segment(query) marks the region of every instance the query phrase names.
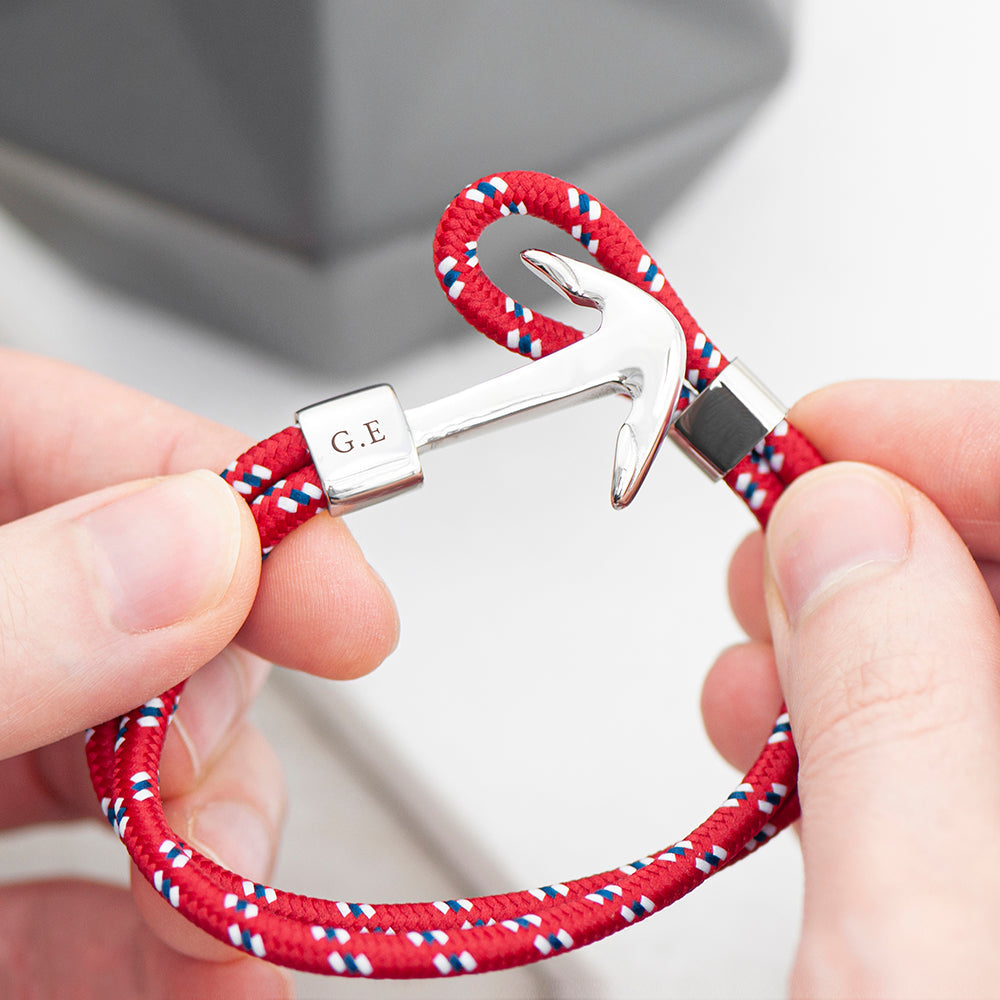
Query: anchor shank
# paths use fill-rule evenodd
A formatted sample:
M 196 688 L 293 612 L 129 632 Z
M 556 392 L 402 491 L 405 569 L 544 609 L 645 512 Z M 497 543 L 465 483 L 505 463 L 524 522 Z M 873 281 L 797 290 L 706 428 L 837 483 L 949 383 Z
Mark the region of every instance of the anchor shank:
M 607 365 L 595 368 L 595 356 L 602 344 L 588 340 L 573 345 L 573 350 L 538 360 L 528 365 L 425 405 L 409 409 L 405 413 L 418 452 L 428 450 L 472 432 L 486 430 L 498 423 L 537 415 L 548 410 L 577 404 L 587 400 L 628 390 L 625 384 L 629 375 L 609 361 Z

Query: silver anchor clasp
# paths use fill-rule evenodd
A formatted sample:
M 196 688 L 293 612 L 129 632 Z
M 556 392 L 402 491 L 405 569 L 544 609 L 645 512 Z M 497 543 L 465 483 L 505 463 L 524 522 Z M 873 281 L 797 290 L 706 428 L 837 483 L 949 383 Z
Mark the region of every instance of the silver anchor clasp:
M 423 478 L 418 453 L 489 425 L 606 395 L 626 392 L 632 399 L 631 411 L 618 433 L 611 492 L 614 507 L 629 505 L 641 485 L 671 420 L 682 386 L 685 355 L 684 335 L 675 317 L 648 293 L 597 267 L 542 250 L 527 250 L 520 255 L 527 267 L 572 302 L 602 311 L 600 329 L 570 347 L 503 375 L 431 403 L 404 412 L 392 388 L 383 383 L 303 408 L 296 415 L 333 513 L 346 513 L 420 484 Z
M 303 408 L 296 415 L 332 512 L 340 516 L 416 486 L 424 481 L 418 453 L 500 422 L 611 394 L 628 394 L 632 407 L 617 436 L 611 492 L 612 506 L 622 509 L 634 499 L 672 422 L 683 384 L 686 347 L 682 329 L 670 311 L 645 291 L 600 268 L 537 248 L 520 254 L 527 267 L 572 303 L 601 311 L 601 327 L 578 343 L 516 370 L 431 403 L 404 412 L 391 386 L 382 383 Z M 747 454 L 784 414 L 776 400 L 765 415 L 750 416 L 731 385 L 719 393 L 703 392 L 687 410 L 689 433 L 673 436 L 714 479 L 725 473 L 706 454 L 722 429 L 729 450 Z M 724 430 L 739 423 L 741 440 L 734 443 Z

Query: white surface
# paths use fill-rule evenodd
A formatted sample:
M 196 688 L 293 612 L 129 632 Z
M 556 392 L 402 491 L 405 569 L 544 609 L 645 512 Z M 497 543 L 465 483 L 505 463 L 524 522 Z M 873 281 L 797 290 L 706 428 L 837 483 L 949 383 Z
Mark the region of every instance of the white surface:
M 435 793 L 511 881 L 476 891 L 546 883 L 619 864 L 675 841 L 721 800 L 737 779 L 715 756 L 701 732 L 697 706 L 700 680 L 716 651 L 739 637 L 722 592 L 727 553 L 753 522 L 736 503 L 671 452 L 661 458 L 632 510 L 615 514 L 606 501 L 618 403 L 608 400 L 430 455 L 423 491 L 352 517 L 352 528 L 396 595 L 404 626 L 400 649 L 374 676 L 339 690 Z M 1000 70 L 994 51 L 1000 16 L 990 3 L 812 3 L 802 3 L 796 63 L 779 96 L 676 213 L 655 227 L 647 243 L 702 325 L 729 355 L 739 355 L 787 400 L 829 381 L 851 377 L 999 377 L 1000 309 L 995 290 L 1000 226 L 995 119 Z M 8 276 L 0 313 L 2 340 L 71 357 L 261 436 L 283 426 L 296 407 L 346 387 L 334 377 L 279 368 L 145 309 L 85 287 L 22 234 L 8 227 L 0 239 L 0 273 Z M 796 935 L 801 881 L 793 838 L 786 837 L 672 908 L 622 935 L 551 964 L 578 983 L 578 995 L 626 997 L 775 996 L 783 991 Z M 472 337 L 371 375 L 392 382 L 405 406 L 420 403 L 511 366 L 502 354 Z

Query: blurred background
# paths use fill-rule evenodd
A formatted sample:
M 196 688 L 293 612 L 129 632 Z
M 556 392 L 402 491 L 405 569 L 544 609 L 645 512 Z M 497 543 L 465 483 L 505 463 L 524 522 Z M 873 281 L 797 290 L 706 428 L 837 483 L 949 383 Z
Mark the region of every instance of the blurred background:
M 1000 17 L 992 3 L 779 1 L 418 3 L 300 2 L 292 4 L 37 0 L 0 6 L 0 343 L 71 359 L 261 438 L 288 424 L 297 407 L 373 381 L 391 381 L 406 408 L 515 367 L 517 361 L 462 326 L 432 277 L 429 245 L 438 214 L 456 190 L 480 175 L 510 168 L 549 170 L 585 187 L 632 224 L 709 335 L 789 401 L 831 380 L 865 377 L 997 377 L 998 154 L 994 123 L 1000 74 L 993 50 Z M 738 503 L 666 448 L 633 507 L 616 513 L 608 505 L 610 458 L 622 404 L 611 398 L 428 456 L 423 490 L 349 517 L 352 530 L 396 597 L 403 625 L 401 646 L 373 676 L 341 686 L 279 671 L 255 715 L 280 749 L 291 787 L 291 815 L 274 884 L 290 890 L 371 901 L 464 896 L 559 881 L 622 863 L 681 839 L 739 780 L 706 743 L 698 713 L 699 682 L 718 650 L 739 638 L 723 593 L 727 555 L 754 522 Z M 787 835 L 660 915 L 585 950 L 524 970 L 447 982 L 366 984 L 302 976 L 301 996 L 654 997 L 776 996 L 783 993 L 799 921 L 801 878 L 795 839 Z M 9 833 L 0 838 L 0 875 L 70 872 L 125 882 L 126 860 L 110 831 L 90 825 Z M 481 255 L 489 273 L 520 299 L 547 308 L 539 289 L 512 264 L 515 250 L 532 243 L 575 252 L 555 231 L 519 220 L 493 229 Z

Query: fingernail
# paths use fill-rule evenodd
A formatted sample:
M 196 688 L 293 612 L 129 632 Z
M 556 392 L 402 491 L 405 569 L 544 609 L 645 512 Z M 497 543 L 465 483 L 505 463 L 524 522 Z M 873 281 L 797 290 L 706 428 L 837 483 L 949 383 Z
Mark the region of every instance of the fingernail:
M 232 800 L 210 802 L 196 813 L 190 827 L 190 836 L 204 852 L 222 865 L 256 881 L 263 882 L 269 878 L 274 850 L 274 841 L 270 828 L 257 810 L 243 802 Z
M 122 631 L 139 632 L 165 627 L 210 609 L 221 601 L 233 579 L 240 548 L 239 500 L 217 475 L 204 470 L 166 478 L 82 516 L 81 523 L 93 538 L 95 567 L 108 595 L 113 620 Z
M 859 568 L 901 563 L 908 553 L 910 538 L 910 517 L 902 495 L 892 478 L 870 467 L 842 463 L 819 470 L 792 490 L 776 507 L 767 532 L 767 560 L 787 616 L 791 623 Z

